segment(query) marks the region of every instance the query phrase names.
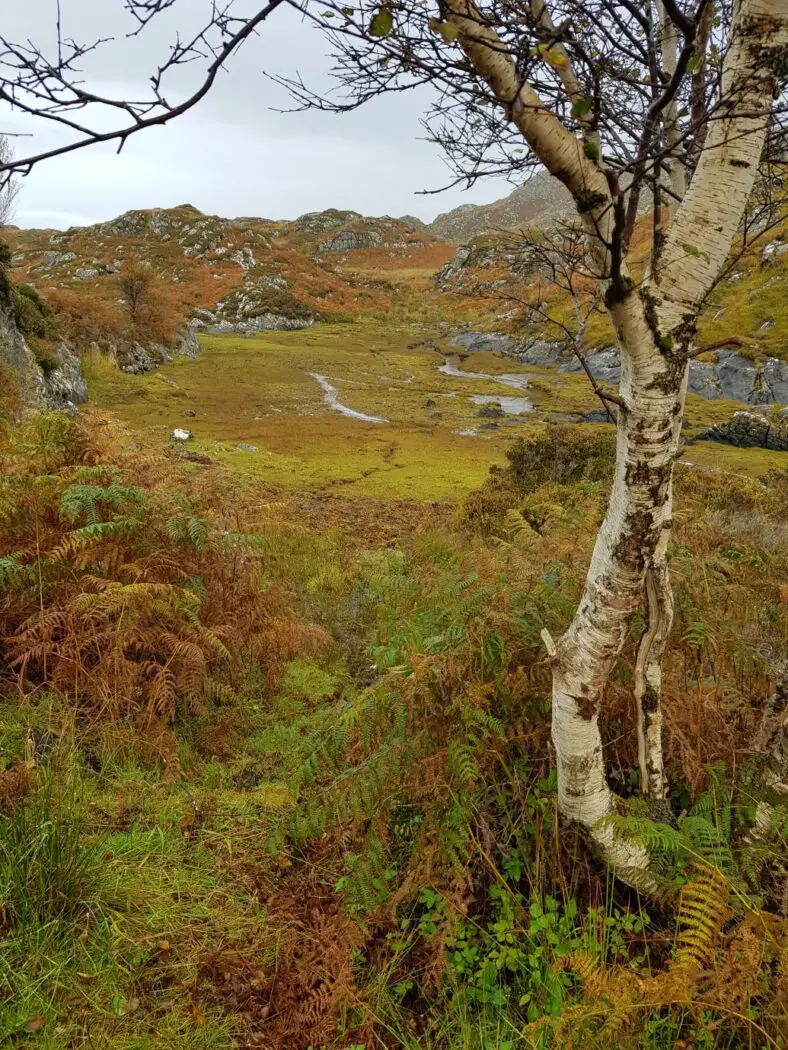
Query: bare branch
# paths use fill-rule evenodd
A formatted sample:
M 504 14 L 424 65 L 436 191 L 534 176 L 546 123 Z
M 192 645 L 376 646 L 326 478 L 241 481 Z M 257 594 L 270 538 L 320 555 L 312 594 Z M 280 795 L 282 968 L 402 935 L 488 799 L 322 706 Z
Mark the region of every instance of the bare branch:
M 81 44 L 63 36 L 59 3 L 56 16 L 57 56 L 51 61 L 33 42 L 15 43 L 0 34 L 0 99 L 16 112 L 63 127 L 75 134 L 65 145 L 18 157 L 0 158 L 0 187 L 9 184 L 14 173 L 27 174 L 39 163 L 98 143 L 117 142 L 119 152 L 131 136 L 152 127 L 166 124 L 192 109 L 210 92 L 222 67 L 280 6 L 292 4 L 292 0 L 270 0 L 251 15 L 239 16 L 233 15 L 234 0 L 229 0 L 222 8 L 212 3 L 209 21 L 186 40 L 176 39 L 170 48 L 169 57 L 149 76 L 151 96 L 146 99 L 119 99 L 95 93 L 83 85 L 79 73 L 81 61 L 108 42 L 107 37 Z M 200 61 L 206 65 L 200 85 L 180 103 L 170 103 L 165 96 L 165 81 L 174 69 Z M 173 6 L 176 0 L 124 0 L 124 7 L 137 23 L 129 37 L 135 37 L 146 28 L 154 17 Z M 106 111 L 124 114 L 128 121 L 107 131 L 99 129 L 99 114 Z M 85 111 L 90 120 L 75 119 L 73 113 Z

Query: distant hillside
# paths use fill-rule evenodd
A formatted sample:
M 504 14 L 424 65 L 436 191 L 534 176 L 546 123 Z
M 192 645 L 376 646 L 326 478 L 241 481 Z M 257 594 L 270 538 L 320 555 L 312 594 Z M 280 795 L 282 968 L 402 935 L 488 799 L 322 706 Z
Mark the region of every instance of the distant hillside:
M 415 231 L 411 220 L 365 217 L 355 212 L 333 210 L 306 214 L 294 221 L 274 221 L 251 217 L 231 219 L 205 215 L 189 204 L 170 209 L 134 210 L 106 223 L 66 230 L 8 230 L 7 238 L 13 253 L 13 278 L 32 287 L 52 304 L 68 336 L 80 347 L 95 343 L 107 350 L 116 350 L 119 340 L 175 346 L 185 325 L 243 332 L 303 327 L 318 319 L 341 320 L 363 313 L 386 314 L 390 307 L 391 287 L 384 277 L 392 267 L 438 270 L 452 254 L 451 248 L 424 230 Z M 121 283 L 131 265 L 144 264 L 155 276 L 156 308 L 143 334 L 131 322 Z
M 518 230 L 525 226 L 545 226 L 564 215 L 574 213 L 574 206 L 568 191 L 555 179 L 545 172 L 533 176 L 506 197 L 487 205 L 464 205 L 440 215 L 424 229 L 431 235 L 445 241 L 463 244 L 481 234 L 500 231 Z

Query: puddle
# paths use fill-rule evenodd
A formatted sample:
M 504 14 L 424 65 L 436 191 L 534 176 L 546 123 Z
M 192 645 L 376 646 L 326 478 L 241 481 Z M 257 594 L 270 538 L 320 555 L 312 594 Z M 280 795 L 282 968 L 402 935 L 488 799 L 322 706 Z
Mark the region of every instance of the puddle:
M 331 409 L 349 418 L 372 423 L 386 423 L 389 421 L 382 417 L 371 416 L 352 409 L 339 401 L 337 389 L 333 386 L 326 376 L 315 373 L 308 374 L 315 379 L 324 391 L 324 401 Z
M 499 405 L 504 412 L 511 415 L 522 415 L 533 411 L 534 406 L 527 398 L 503 395 L 502 396 L 488 395 L 471 395 L 470 400 L 477 405 L 491 404 L 495 405 Z
M 446 358 L 443 365 L 438 367 L 438 372 L 454 377 L 496 382 L 514 389 L 524 391 L 528 389 L 529 380 L 528 376 L 519 374 L 510 374 L 490 375 L 482 373 L 468 372 L 463 370 L 459 367 L 460 357 L 453 355 Z

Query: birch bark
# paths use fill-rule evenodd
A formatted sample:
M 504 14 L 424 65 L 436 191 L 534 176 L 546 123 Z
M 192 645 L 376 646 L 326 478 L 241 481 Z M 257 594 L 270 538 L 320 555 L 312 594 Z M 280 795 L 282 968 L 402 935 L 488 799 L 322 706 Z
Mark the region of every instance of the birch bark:
M 584 825 L 604 857 L 620 869 L 645 868 L 649 860 L 646 851 L 621 840 L 604 819 L 616 813 L 616 799 L 608 784 L 598 719 L 603 695 L 637 609 L 646 594 L 648 624 L 638 653 L 635 693 L 640 712 L 639 751 L 643 791 L 659 800 L 664 794 L 661 722 L 661 662 L 673 614 L 666 556 L 671 527 L 673 466 L 678 452 L 689 362 L 698 311 L 725 261 L 751 191 L 766 136 L 778 66 L 788 41 L 788 0 L 736 0 L 730 46 L 724 62 L 722 100 L 711 124 L 689 191 L 684 192 L 684 167 L 676 161 L 672 167 L 677 202 L 657 271 L 649 273 L 638 291 L 628 277 L 625 264 L 612 266 L 614 211 L 609 181 L 600 161 L 590 158 L 581 141 L 544 105 L 529 83 L 519 79 L 512 57 L 471 0 L 444 0 L 447 19 L 456 25 L 458 42 L 541 162 L 572 191 L 586 226 L 590 248 L 602 280 L 616 276 L 607 301 L 618 338 L 622 360 L 615 474 L 606 516 L 598 534 L 579 608 L 553 655 L 552 735 L 557 759 L 559 807 L 563 815 Z M 676 41 L 663 32 L 667 60 Z M 534 6 L 540 18 L 549 19 L 540 0 Z M 666 131 L 676 119 L 675 112 L 666 116 Z
M 672 218 L 686 191 L 686 176 L 684 164 L 681 154 L 681 136 L 678 121 L 679 106 L 675 94 L 663 112 L 663 121 L 670 192 L 667 197 L 666 205 L 669 218 Z M 657 0 L 657 9 L 660 25 L 660 39 L 663 71 L 668 81 L 676 74 L 678 51 L 678 36 L 676 28 L 661 0 Z

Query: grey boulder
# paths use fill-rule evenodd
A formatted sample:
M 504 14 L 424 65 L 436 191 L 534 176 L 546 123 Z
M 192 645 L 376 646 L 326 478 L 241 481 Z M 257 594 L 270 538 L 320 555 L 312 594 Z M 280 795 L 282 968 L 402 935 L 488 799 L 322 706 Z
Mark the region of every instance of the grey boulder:
M 729 422 L 715 425 L 699 435 L 697 440 L 710 440 L 731 444 L 742 448 L 755 447 L 769 449 L 776 451 L 788 451 L 788 411 L 767 414 L 742 410 L 735 413 Z
M 510 336 L 500 333 L 466 332 L 453 337 L 448 341 L 453 345 L 464 347 L 471 351 L 487 351 L 508 354 L 513 352 L 516 346 L 516 340 Z

